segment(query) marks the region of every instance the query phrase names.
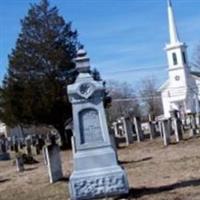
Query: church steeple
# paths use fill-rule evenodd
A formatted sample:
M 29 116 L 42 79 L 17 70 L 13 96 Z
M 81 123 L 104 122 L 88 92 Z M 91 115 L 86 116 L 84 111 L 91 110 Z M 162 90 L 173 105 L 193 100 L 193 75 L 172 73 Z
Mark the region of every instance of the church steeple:
M 167 0 L 167 9 L 169 28 L 169 35 L 170 39 L 168 43 L 165 48 L 167 54 L 168 66 L 168 74 L 169 76 L 167 84 L 163 87 L 162 91 L 162 95 L 163 107 L 165 117 L 170 117 L 170 110 L 175 109 L 180 111 L 183 113 L 192 113 L 197 112 L 194 110 L 198 110 L 198 92 L 196 84 L 190 73 L 190 70 L 187 57 L 187 47 L 185 43 L 180 40 L 177 29 L 172 5 L 171 0 Z
M 166 48 L 168 63 L 169 67 L 168 68 L 170 84 L 174 87 L 180 87 L 187 88 L 187 80 L 189 76 L 189 69 L 187 59 L 187 48 L 186 44 L 180 41 L 178 34 L 175 20 L 174 13 L 171 0 L 167 0 L 168 2 L 167 8 L 168 12 L 169 33 L 170 39 L 170 41 L 166 46 L 165 50 Z
M 176 44 L 180 42 L 177 30 L 175 19 L 172 5 L 171 0 L 168 0 L 168 17 L 169 29 L 170 43 L 171 45 Z

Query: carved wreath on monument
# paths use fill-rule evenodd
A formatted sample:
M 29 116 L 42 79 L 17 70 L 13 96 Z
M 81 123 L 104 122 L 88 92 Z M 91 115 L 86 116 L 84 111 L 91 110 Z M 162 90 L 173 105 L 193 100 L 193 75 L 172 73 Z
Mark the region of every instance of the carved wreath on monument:
M 88 98 L 92 95 L 95 90 L 95 87 L 92 83 L 86 82 L 84 83 L 83 83 L 79 86 L 78 90 L 78 94 L 83 97 L 87 99 Z

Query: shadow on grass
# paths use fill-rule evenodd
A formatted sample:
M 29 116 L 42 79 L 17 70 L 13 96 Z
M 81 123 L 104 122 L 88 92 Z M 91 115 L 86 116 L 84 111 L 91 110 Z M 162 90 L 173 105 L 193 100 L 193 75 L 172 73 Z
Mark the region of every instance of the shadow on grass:
M 31 167 L 33 168 L 27 168 L 23 170 L 25 171 L 32 171 L 38 168 L 39 167 Z
M 189 141 L 195 138 L 200 138 L 200 136 L 198 132 L 196 135 L 188 137 L 189 138 L 184 138 L 183 141 Z
M 167 185 L 156 187 L 150 187 L 134 188 L 130 188 L 129 193 L 130 194 L 120 196 L 114 199 L 116 200 L 124 198 L 123 199 L 137 198 L 141 197 L 145 195 L 149 195 L 154 194 L 165 192 L 173 190 L 180 188 L 190 187 L 191 186 L 195 187 L 196 186 L 200 186 L 200 179 L 192 179 L 194 180 L 190 180 L 178 182 L 173 184 Z
M 136 163 L 150 160 L 153 158 L 151 157 L 145 157 L 145 158 L 137 160 L 127 161 L 119 161 L 119 164 L 125 164 Z
M 4 183 L 5 182 L 10 181 L 10 179 L 0 179 L 0 183 Z
M 61 182 L 69 182 L 69 176 L 65 177 L 64 177 L 59 180 Z
M 118 146 L 117 149 L 126 149 L 128 147 L 124 145 L 125 146 Z

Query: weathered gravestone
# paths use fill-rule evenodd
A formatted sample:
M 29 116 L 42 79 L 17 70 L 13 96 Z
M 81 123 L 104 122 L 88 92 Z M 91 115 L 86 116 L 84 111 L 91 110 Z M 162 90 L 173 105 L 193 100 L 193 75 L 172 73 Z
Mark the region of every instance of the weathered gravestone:
M 176 139 L 176 142 L 178 142 L 183 139 L 183 132 L 182 128 L 181 121 L 178 117 L 177 111 L 176 110 L 172 110 L 171 112 L 170 110 L 170 114 L 172 118 L 173 127 Z
M 16 164 L 17 172 L 21 172 L 24 171 L 24 161 L 22 155 L 18 156 L 17 156 L 16 160 Z
M 8 141 L 5 136 L 2 136 L 0 140 L 0 160 L 9 160 L 10 158 L 10 154 L 7 152 L 8 148 Z
M 154 119 L 152 115 L 150 113 L 148 116 L 149 120 L 148 125 L 149 123 L 149 128 L 150 138 L 151 140 L 156 138 L 156 130 L 155 125 L 153 121 Z
M 56 140 L 54 136 L 51 136 L 50 141 L 51 139 L 51 144 L 45 147 L 45 151 L 47 164 L 48 171 L 50 183 L 53 183 L 63 178 L 62 168 L 60 156 L 60 149 L 58 145 L 56 144 Z
M 196 113 L 196 124 L 199 129 L 200 126 L 200 113 Z
M 45 160 L 43 160 L 45 165 L 47 165 L 47 161 L 46 150 L 46 146 L 44 146 L 42 150 L 43 159 Z
M 13 137 L 12 139 L 13 145 L 13 149 L 15 152 L 16 153 L 20 152 L 19 151 L 19 146 L 17 145 L 19 145 L 18 141 L 16 137 Z
M 156 138 L 156 130 L 155 123 L 152 121 L 147 122 L 149 123 L 149 126 L 150 138 L 152 140 Z
M 190 115 L 189 113 L 190 119 L 190 134 L 189 132 L 190 136 L 194 137 L 192 136 L 195 136 L 197 133 L 197 126 L 195 116 L 195 114 L 191 113 Z
M 39 155 L 40 153 L 40 149 L 39 138 L 37 138 L 36 137 L 35 142 L 33 146 L 33 150 L 35 155 Z
M 86 52 L 82 49 L 78 51 L 78 56 L 76 59 L 76 66 L 79 72 L 76 82 L 68 87 L 68 94 L 73 107 L 74 140 L 76 149 L 74 157 L 74 170 L 70 177 L 69 188 L 70 186 L 70 195 L 72 200 L 92 199 L 96 199 L 100 197 L 105 197 L 124 193 L 128 193 L 128 184 L 125 171 L 117 164 L 116 153 L 112 147 L 108 131 L 103 102 L 103 98 L 105 93 L 102 81 L 94 81 L 90 74 L 88 73 L 90 69 L 89 64 L 89 58 L 86 57 Z
M 169 145 L 170 141 L 170 120 L 168 119 L 163 119 L 161 123 L 162 123 L 162 129 L 163 141 L 165 146 Z
M 27 136 L 25 140 L 26 146 L 26 150 L 25 148 L 27 155 L 32 156 L 32 147 L 31 149 L 32 141 L 31 136 Z
M 140 142 L 143 140 L 144 140 L 144 136 L 141 125 L 141 121 L 140 121 L 139 117 L 133 117 L 133 121 L 134 125 L 137 138 L 137 141 Z
M 121 117 L 122 124 L 123 126 L 124 134 L 126 142 L 127 147 L 128 145 L 133 143 L 133 131 L 131 122 L 129 118 L 127 117 Z
M 117 122 L 113 122 L 112 124 L 114 132 L 115 137 L 118 137 L 119 135 L 118 126 Z
M 158 127 L 161 139 L 162 138 L 163 138 L 162 124 L 162 122 L 160 120 L 156 123 L 158 123 Z

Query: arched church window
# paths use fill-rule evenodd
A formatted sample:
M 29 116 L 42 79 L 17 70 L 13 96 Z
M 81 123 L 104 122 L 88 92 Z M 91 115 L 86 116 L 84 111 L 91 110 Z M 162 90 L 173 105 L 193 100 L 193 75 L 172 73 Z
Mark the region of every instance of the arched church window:
M 177 63 L 177 57 L 176 53 L 172 53 L 173 63 L 175 65 L 177 65 L 178 61 Z
M 185 52 L 182 52 L 182 55 L 184 64 L 186 64 L 186 57 Z

